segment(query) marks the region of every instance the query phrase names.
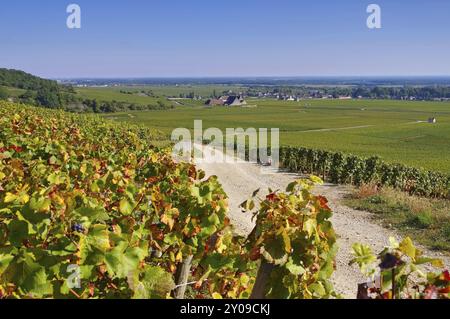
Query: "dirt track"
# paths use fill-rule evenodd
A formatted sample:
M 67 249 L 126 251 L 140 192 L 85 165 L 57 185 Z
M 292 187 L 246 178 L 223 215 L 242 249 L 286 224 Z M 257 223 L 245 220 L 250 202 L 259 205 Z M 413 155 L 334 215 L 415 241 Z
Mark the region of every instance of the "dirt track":
M 388 243 L 389 237 L 401 238 L 394 231 L 383 228 L 373 220 L 371 213 L 352 209 L 341 204 L 342 197 L 349 192 L 348 187 L 326 184 L 317 188 L 315 192 L 327 197 L 334 212 L 332 221 L 338 236 L 339 251 L 336 260 L 336 271 L 333 278 L 336 290 L 347 298 L 355 298 L 358 284 L 367 281 L 360 273 L 357 267 L 347 265 L 351 259 L 351 248 L 353 244 L 358 242 L 371 245 L 374 252 L 380 252 Z M 266 174 L 262 173 L 261 167 L 255 164 L 247 163 L 228 164 L 224 163 L 197 163 L 198 167 L 204 170 L 208 176 L 214 175 L 218 177 L 229 197 L 230 207 L 229 216 L 238 233 L 245 235 L 249 234 L 255 225 L 251 219 L 251 215 L 242 213 L 238 206 L 250 197 L 253 191 L 260 188 L 262 194 L 267 193 L 268 188 L 275 190 L 284 190 L 291 181 L 300 177 L 295 174 L 285 173 Z M 440 254 L 423 249 L 426 255 L 438 257 L 443 259 L 448 269 L 450 265 L 450 258 L 445 257 Z

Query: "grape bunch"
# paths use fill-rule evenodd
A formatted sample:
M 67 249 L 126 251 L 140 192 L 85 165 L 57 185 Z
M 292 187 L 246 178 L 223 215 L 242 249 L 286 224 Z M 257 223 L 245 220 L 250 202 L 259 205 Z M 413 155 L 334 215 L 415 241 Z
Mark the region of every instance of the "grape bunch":
M 72 227 L 72 231 L 75 232 L 84 233 L 85 231 L 84 227 L 82 226 L 84 225 L 78 224 L 74 224 Z

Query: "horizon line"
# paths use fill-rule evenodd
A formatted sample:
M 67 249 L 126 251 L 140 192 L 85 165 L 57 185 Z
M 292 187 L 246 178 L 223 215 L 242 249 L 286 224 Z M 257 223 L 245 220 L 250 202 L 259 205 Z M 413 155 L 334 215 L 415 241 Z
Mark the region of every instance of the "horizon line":
M 190 76 L 186 75 L 174 76 L 76 76 L 70 77 L 66 76 L 62 77 L 44 77 L 48 79 L 61 80 L 71 80 L 75 79 L 80 80 L 80 79 L 87 80 L 106 80 L 110 79 L 119 80 L 123 80 L 158 79 L 291 79 L 314 78 L 450 78 L 450 74 L 446 75 L 297 75 L 293 76 L 287 75 L 221 75 L 214 76 L 212 75 L 200 76 L 194 75 Z

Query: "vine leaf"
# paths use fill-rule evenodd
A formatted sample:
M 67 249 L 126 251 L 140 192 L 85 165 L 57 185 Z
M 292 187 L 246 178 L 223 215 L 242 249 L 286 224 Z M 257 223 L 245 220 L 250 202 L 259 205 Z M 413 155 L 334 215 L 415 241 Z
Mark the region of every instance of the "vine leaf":
M 127 199 L 124 198 L 120 201 L 119 206 L 119 210 L 122 214 L 126 216 L 131 215 L 132 211 L 133 213 L 133 208 L 134 208 Z

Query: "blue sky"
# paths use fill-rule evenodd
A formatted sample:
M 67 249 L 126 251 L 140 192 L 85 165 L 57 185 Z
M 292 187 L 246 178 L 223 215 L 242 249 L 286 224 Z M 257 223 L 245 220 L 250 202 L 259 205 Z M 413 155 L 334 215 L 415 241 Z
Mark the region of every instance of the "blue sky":
M 20 0 L 3 0 L 0 4 L 0 67 L 17 68 L 45 77 L 104 77 L 251 76 L 397 75 L 450 75 L 450 1 L 445 0 L 243 0 Z M 66 26 L 66 7 L 71 3 L 80 4 L 82 11 L 82 29 L 69 31 Z M 378 3 L 382 9 L 382 30 L 369 30 L 366 25 L 366 8 L 371 3 Z

